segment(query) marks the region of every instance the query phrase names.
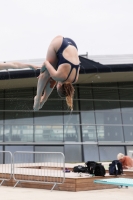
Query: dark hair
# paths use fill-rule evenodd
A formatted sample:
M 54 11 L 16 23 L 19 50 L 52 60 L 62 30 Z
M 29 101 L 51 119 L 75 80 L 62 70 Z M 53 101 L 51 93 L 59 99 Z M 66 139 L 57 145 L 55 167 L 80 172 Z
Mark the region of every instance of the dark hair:
M 75 89 L 74 88 L 72 84 L 70 83 L 65 83 L 61 85 L 63 86 L 62 87 L 59 87 L 61 88 L 57 90 L 58 93 L 61 98 L 66 98 L 66 102 L 68 107 L 69 107 L 72 112 L 73 108 L 73 98 Z

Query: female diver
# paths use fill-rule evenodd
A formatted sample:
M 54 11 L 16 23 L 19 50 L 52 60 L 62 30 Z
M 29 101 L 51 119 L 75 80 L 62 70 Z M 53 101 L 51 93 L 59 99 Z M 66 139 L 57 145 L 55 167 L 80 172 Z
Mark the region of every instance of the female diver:
M 60 97 L 65 97 L 66 99 L 67 104 L 71 111 L 72 109 L 73 111 L 73 102 L 74 88 L 72 84 L 76 83 L 78 79 L 79 75 L 80 65 L 80 61 L 79 59 L 77 46 L 73 40 L 69 38 L 65 38 L 61 36 L 58 36 L 54 38 L 50 44 L 47 52 L 46 59 L 43 64 L 41 68 L 39 78 L 38 76 L 37 93 L 34 99 L 34 104 L 33 108 L 36 112 L 37 111 L 42 108 L 42 107 L 47 100 L 52 91 L 56 84 L 57 90 L 57 91 Z

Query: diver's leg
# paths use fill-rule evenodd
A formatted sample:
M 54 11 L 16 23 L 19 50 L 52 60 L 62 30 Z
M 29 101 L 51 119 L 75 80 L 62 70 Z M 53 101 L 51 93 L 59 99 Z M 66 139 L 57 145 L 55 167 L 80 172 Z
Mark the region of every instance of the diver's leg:
M 44 104 L 47 100 L 54 88 L 56 84 L 56 81 L 51 78 L 48 80 L 48 81 L 44 90 L 44 93 L 42 97 L 41 96 L 40 105 L 40 110 L 42 108 Z
M 57 56 L 57 52 L 61 45 L 63 40 L 63 37 L 61 36 L 56 36 L 51 42 L 48 48 L 46 56 L 46 60 L 55 68 L 57 67 L 58 60 Z
M 47 69 L 44 73 L 40 73 L 39 77 L 38 78 L 37 89 L 37 93 L 34 99 L 34 104 L 33 108 L 35 111 L 39 110 L 41 97 L 44 89 L 45 88 L 48 81 L 50 77 L 48 72 Z

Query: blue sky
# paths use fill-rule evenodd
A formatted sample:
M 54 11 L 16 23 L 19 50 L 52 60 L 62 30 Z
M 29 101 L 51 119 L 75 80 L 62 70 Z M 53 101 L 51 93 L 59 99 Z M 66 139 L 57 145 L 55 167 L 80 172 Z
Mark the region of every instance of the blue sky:
M 9 60 L 31 59 L 40 58 L 45 58 L 48 46 L 51 40 L 57 35 L 62 35 L 74 39 L 77 44 L 79 50 L 79 54 L 85 54 L 87 51 L 89 55 L 100 55 L 133 54 L 133 0 L 0 0 L 0 61 Z

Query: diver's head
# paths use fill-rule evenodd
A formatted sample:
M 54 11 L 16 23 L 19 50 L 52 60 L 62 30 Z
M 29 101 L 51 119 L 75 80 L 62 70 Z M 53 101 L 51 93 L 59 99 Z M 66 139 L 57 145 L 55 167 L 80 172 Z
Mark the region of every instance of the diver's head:
M 64 98 L 68 95 L 67 94 L 64 86 L 65 85 L 59 82 L 57 84 L 57 91 L 58 95 L 62 98 Z
M 59 82 L 58 82 L 57 86 L 57 90 L 58 94 L 61 98 L 66 98 L 66 101 L 68 106 L 72 111 L 73 109 L 73 102 L 74 90 L 75 92 L 73 85 L 72 84 L 68 82 L 69 83 L 63 83 L 63 84 Z

